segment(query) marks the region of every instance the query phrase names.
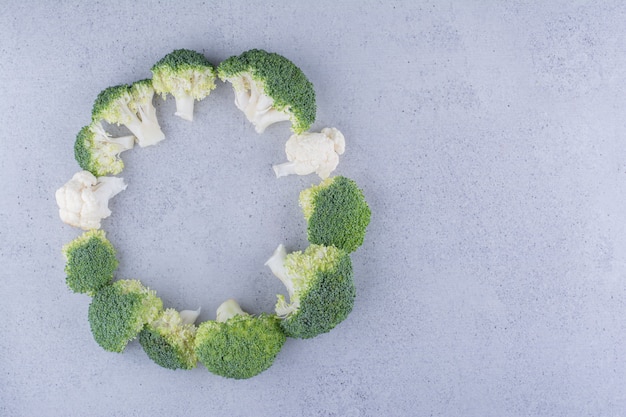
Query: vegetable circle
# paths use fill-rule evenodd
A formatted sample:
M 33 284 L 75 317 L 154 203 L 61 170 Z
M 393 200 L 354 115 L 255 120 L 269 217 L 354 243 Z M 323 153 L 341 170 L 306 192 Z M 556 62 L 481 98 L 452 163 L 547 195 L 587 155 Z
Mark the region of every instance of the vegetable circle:
M 256 49 L 229 58 L 214 67 L 201 53 L 181 48 L 168 54 L 152 67 L 153 78 L 106 88 L 95 99 L 90 124 L 80 129 L 74 144 L 75 158 L 81 168 L 56 194 L 60 217 L 66 223 L 86 231 L 62 247 L 65 260 L 66 284 L 71 291 L 92 297 L 87 316 L 95 342 L 107 351 L 122 352 L 130 341 L 137 339 L 150 359 L 166 369 L 192 369 L 200 362 L 213 374 L 242 380 L 256 375 L 271 367 L 287 338 L 307 339 L 329 331 L 345 320 L 352 310 L 356 294 L 350 255 L 362 245 L 371 214 L 363 193 L 352 180 L 342 176 L 330 177 L 345 149 L 345 138 L 336 128 L 325 128 L 319 133 L 307 131 L 315 121 L 316 107 L 313 85 L 296 65 L 281 55 Z M 114 246 L 107 239 L 100 222 L 111 214 L 108 201 L 127 187 L 122 178 L 111 176 L 121 173 L 124 167 L 120 154 L 135 147 L 155 146 L 164 138 L 153 102 L 154 96 L 173 96 L 176 101 L 176 117 L 193 122 L 194 102 L 206 98 L 215 87 L 217 78 L 232 84 L 236 105 L 260 134 L 273 123 L 290 121 L 293 133 L 285 145 L 288 162 L 273 167 L 276 176 L 318 174 L 323 181 L 301 192 L 299 200 L 307 225 L 308 249 L 287 253 L 282 243 L 265 264 L 285 286 L 288 296 L 278 295 L 274 313 L 248 314 L 231 298 L 217 308 L 216 319 L 194 325 L 200 311 L 179 311 L 165 307 L 155 292 L 134 279 L 114 279 L 118 263 Z M 125 126 L 131 133 L 115 139 L 105 129 L 106 122 Z

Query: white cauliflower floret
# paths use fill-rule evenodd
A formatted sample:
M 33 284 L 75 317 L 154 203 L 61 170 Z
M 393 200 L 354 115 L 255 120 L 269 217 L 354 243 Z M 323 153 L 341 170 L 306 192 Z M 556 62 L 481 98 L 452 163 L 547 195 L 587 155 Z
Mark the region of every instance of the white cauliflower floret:
M 63 222 L 73 226 L 82 228 L 83 230 L 98 229 L 101 227 L 100 221 L 104 218 L 110 216 L 111 211 L 108 207 L 109 200 L 127 187 L 122 178 L 112 177 L 101 177 L 97 178 L 88 171 L 82 171 L 75 174 L 70 181 L 56 191 L 55 197 L 59 208 L 59 213 Z
M 345 140 L 343 134 L 335 128 L 325 128 L 319 133 L 314 133 L 306 132 L 299 135 L 292 135 L 286 143 L 286 154 L 289 162 L 273 166 L 275 172 L 277 177 L 287 176 L 292 174 L 303 175 L 307 175 L 313 173 L 317 173 L 322 179 L 326 179 L 337 166 L 339 162 L 339 155 L 343 154 L 345 150 Z

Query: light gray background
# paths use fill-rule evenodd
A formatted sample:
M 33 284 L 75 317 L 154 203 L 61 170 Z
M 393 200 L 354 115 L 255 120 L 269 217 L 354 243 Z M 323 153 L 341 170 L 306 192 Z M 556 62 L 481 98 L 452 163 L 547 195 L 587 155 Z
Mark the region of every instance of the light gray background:
M 480 2 L 458 1 L 173 2 L 86 2 L 4 1 L 0 15 L 0 294 L 0 416 L 617 416 L 626 413 L 626 89 L 626 8 L 621 1 Z M 164 370 L 150 362 L 135 341 L 121 355 L 104 352 L 92 340 L 86 316 L 89 298 L 66 289 L 60 248 L 79 233 L 59 220 L 53 193 L 77 171 L 72 149 L 75 133 L 89 121 L 92 102 L 102 88 L 150 76 L 150 65 L 176 47 L 200 50 L 214 63 L 253 47 L 276 51 L 296 62 L 315 85 L 319 110 L 314 130 L 333 125 L 344 131 L 348 146 L 337 171 L 360 183 L 374 212 L 365 243 L 353 256 L 358 295 L 352 315 L 333 331 L 311 340 L 289 340 L 271 369 L 252 379 L 238 382 L 211 375 L 201 366 L 190 372 Z M 293 251 L 306 247 L 305 226 L 296 200 L 300 190 L 319 181 L 315 176 L 274 179 L 270 164 L 284 161 L 284 143 L 290 134 L 288 124 L 275 125 L 260 137 L 234 106 L 231 87 L 220 83 L 218 90 L 197 105 L 193 124 L 173 117 L 174 100 L 156 101 L 167 139 L 158 146 L 125 153 L 127 190 L 112 201 L 113 214 L 103 225 L 120 256 L 119 278 L 137 278 L 157 291 L 167 306 L 183 309 L 203 307 L 202 320 L 213 319 L 215 309 L 225 298 L 236 297 L 249 312 L 270 311 L 282 286 L 263 265 L 280 241 Z

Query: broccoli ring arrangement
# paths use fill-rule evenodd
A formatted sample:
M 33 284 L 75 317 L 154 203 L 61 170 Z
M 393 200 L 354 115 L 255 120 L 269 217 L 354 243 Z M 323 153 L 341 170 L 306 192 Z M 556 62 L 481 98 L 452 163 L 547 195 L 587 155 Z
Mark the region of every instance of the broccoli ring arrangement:
M 200 53 L 182 48 L 167 55 L 152 67 L 153 78 L 107 88 L 98 95 L 93 106 L 91 123 L 79 130 L 74 146 L 75 158 L 81 168 L 56 194 L 60 217 L 66 223 L 84 230 L 83 234 L 64 246 L 66 284 L 71 291 L 93 297 L 87 314 L 94 341 L 107 351 L 122 352 L 130 341 L 137 339 L 150 359 L 167 369 L 193 369 L 199 361 L 212 373 L 228 378 L 243 379 L 257 375 L 271 366 L 287 338 L 311 338 L 329 331 L 345 319 L 354 307 L 355 289 L 350 254 L 362 245 L 371 214 L 362 192 L 354 181 L 342 176 L 330 177 L 345 149 L 345 139 L 339 130 L 327 127 L 320 132 L 308 132 L 316 117 L 315 91 L 303 72 L 284 56 L 260 50 L 251 50 L 227 59 L 215 67 Z M 288 253 L 281 243 L 265 264 L 285 285 L 288 298 L 278 294 L 274 312 L 252 315 L 245 312 L 235 300 L 229 299 L 218 307 L 215 319 L 196 324 L 200 311 L 167 309 L 155 292 L 134 279 L 114 279 L 118 263 L 115 249 L 101 228 L 101 220 L 111 215 L 108 201 L 127 187 L 124 180 L 116 176 L 125 168 L 120 154 L 133 148 L 136 142 L 140 147 L 155 145 L 166 138 L 159 124 L 153 100 L 155 94 L 175 96 L 177 117 L 193 121 L 194 101 L 206 98 L 215 87 L 217 78 L 232 84 L 236 105 L 260 134 L 273 123 L 290 121 L 293 134 L 286 143 L 287 162 L 273 166 L 276 176 L 318 174 L 322 182 L 302 191 L 299 199 L 307 224 L 307 236 L 310 244 L 305 250 Z M 125 125 L 130 135 L 114 138 L 106 131 L 107 124 Z

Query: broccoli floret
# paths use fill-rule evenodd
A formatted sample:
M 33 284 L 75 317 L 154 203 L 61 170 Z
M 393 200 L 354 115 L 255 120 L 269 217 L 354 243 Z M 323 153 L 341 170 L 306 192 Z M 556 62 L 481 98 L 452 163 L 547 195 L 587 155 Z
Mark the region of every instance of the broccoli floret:
M 162 301 L 157 297 L 155 292 L 145 287 L 137 280 L 119 280 L 108 286 L 103 287 L 95 295 L 89 307 L 88 318 L 94 339 L 105 350 L 115 352 L 122 352 L 129 341 L 135 338 L 146 324 L 155 320 L 158 315 L 162 310 Z
M 195 349 L 199 360 L 213 373 L 227 378 L 244 379 L 252 377 L 269 368 L 285 342 L 286 338 L 275 315 L 262 314 L 255 317 L 244 312 L 236 301 L 231 299 L 223 303 L 217 310 L 217 320 L 204 322 L 199 326 L 195 342 Z
M 77 135 L 74 147 L 75 158 L 81 168 L 90 172 L 97 177 L 109 174 L 119 174 L 123 169 L 124 165 L 123 161 L 119 158 L 120 153 L 133 148 L 135 139 L 132 135 L 121 137 L 113 138 L 105 131 L 100 122 L 95 122 L 90 125 L 82 128 Z
M 266 264 L 284 284 L 289 294 L 289 303 L 282 294 L 277 296 L 276 313 L 282 319 L 281 325 L 288 337 L 310 338 L 329 331 L 346 318 L 353 308 L 355 293 L 351 260 L 347 253 L 332 246 L 311 245 L 303 252 L 298 251 L 287 255 L 284 245 L 280 245 Z
M 86 232 L 63 247 L 62 252 L 66 259 L 65 274 L 66 272 L 66 283 L 71 290 L 77 293 L 85 293 L 92 296 L 103 287 L 109 285 L 113 278 L 113 274 L 118 266 L 118 262 L 115 249 L 107 239 L 103 230 L 91 230 Z
M 310 243 L 337 247 L 350 253 L 362 245 L 367 227 L 370 221 L 371 213 L 363 194 L 354 181 L 341 176 L 337 176 L 325 180 L 318 185 L 304 190 L 300 193 L 299 201 L 304 213 L 307 224 L 307 234 Z
M 138 115 L 142 122 L 142 124 L 148 132 L 152 132 L 155 134 L 146 135 L 138 141 L 140 147 L 155 145 L 166 137 L 162 132 L 157 118 L 156 109 L 153 103 L 153 99 L 155 92 L 151 79 L 145 79 L 133 83 L 130 88 L 130 92 L 133 98 L 133 109 Z
M 100 92 L 94 103 L 92 111 L 92 120 L 97 123 L 102 120 L 118 125 L 123 124 L 135 135 L 140 146 L 149 146 L 159 142 L 165 138 L 154 113 L 148 107 L 152 106 L 152 94 L 145 81 L 140 81 L 135 88 L 124 84 L 107 88 Z
M 298 67 L 288 59 L 278 54 L 254 49 L 229 58 L 221 63 L 218 67 L 218 74 L 221 79 L 232 83 L 235 94 L 235 104 L 255 126 L 257 132 L 262 133 L 271 124 L 283 121 L 291 121 L 294 133 L 301 133 L 307 130 L 315 120 L 316 112 L 315 92 L 312 84 Z
M 174 96 L 176 103 L 176 111 L 175 115 L 189 121 L 193 121 L 194 100 L 201 100 L 208 96 L 215 87 L 216 71 L 214 66 L 201 54 L 195 51 L 184 49 L 179 49 L 170 53 L 157 62 L 152 68 L 153 80 L 153 85 L 157 93 L 161 94 L 165 98 L 168 93 Z
M 193 323 L 197 315 L 190 321 L 186 320 L 179 312 L 173 309 L 167 309 L 154 321 L 145 326 L 139 334 L 139 341 L 144 350 L 153 361 L 164 368 L 173 369 L 184 369 L 188 370 L 194 368 L 197 363 L 197 359 L 194 349 L 194 341 L 197 328 Z

